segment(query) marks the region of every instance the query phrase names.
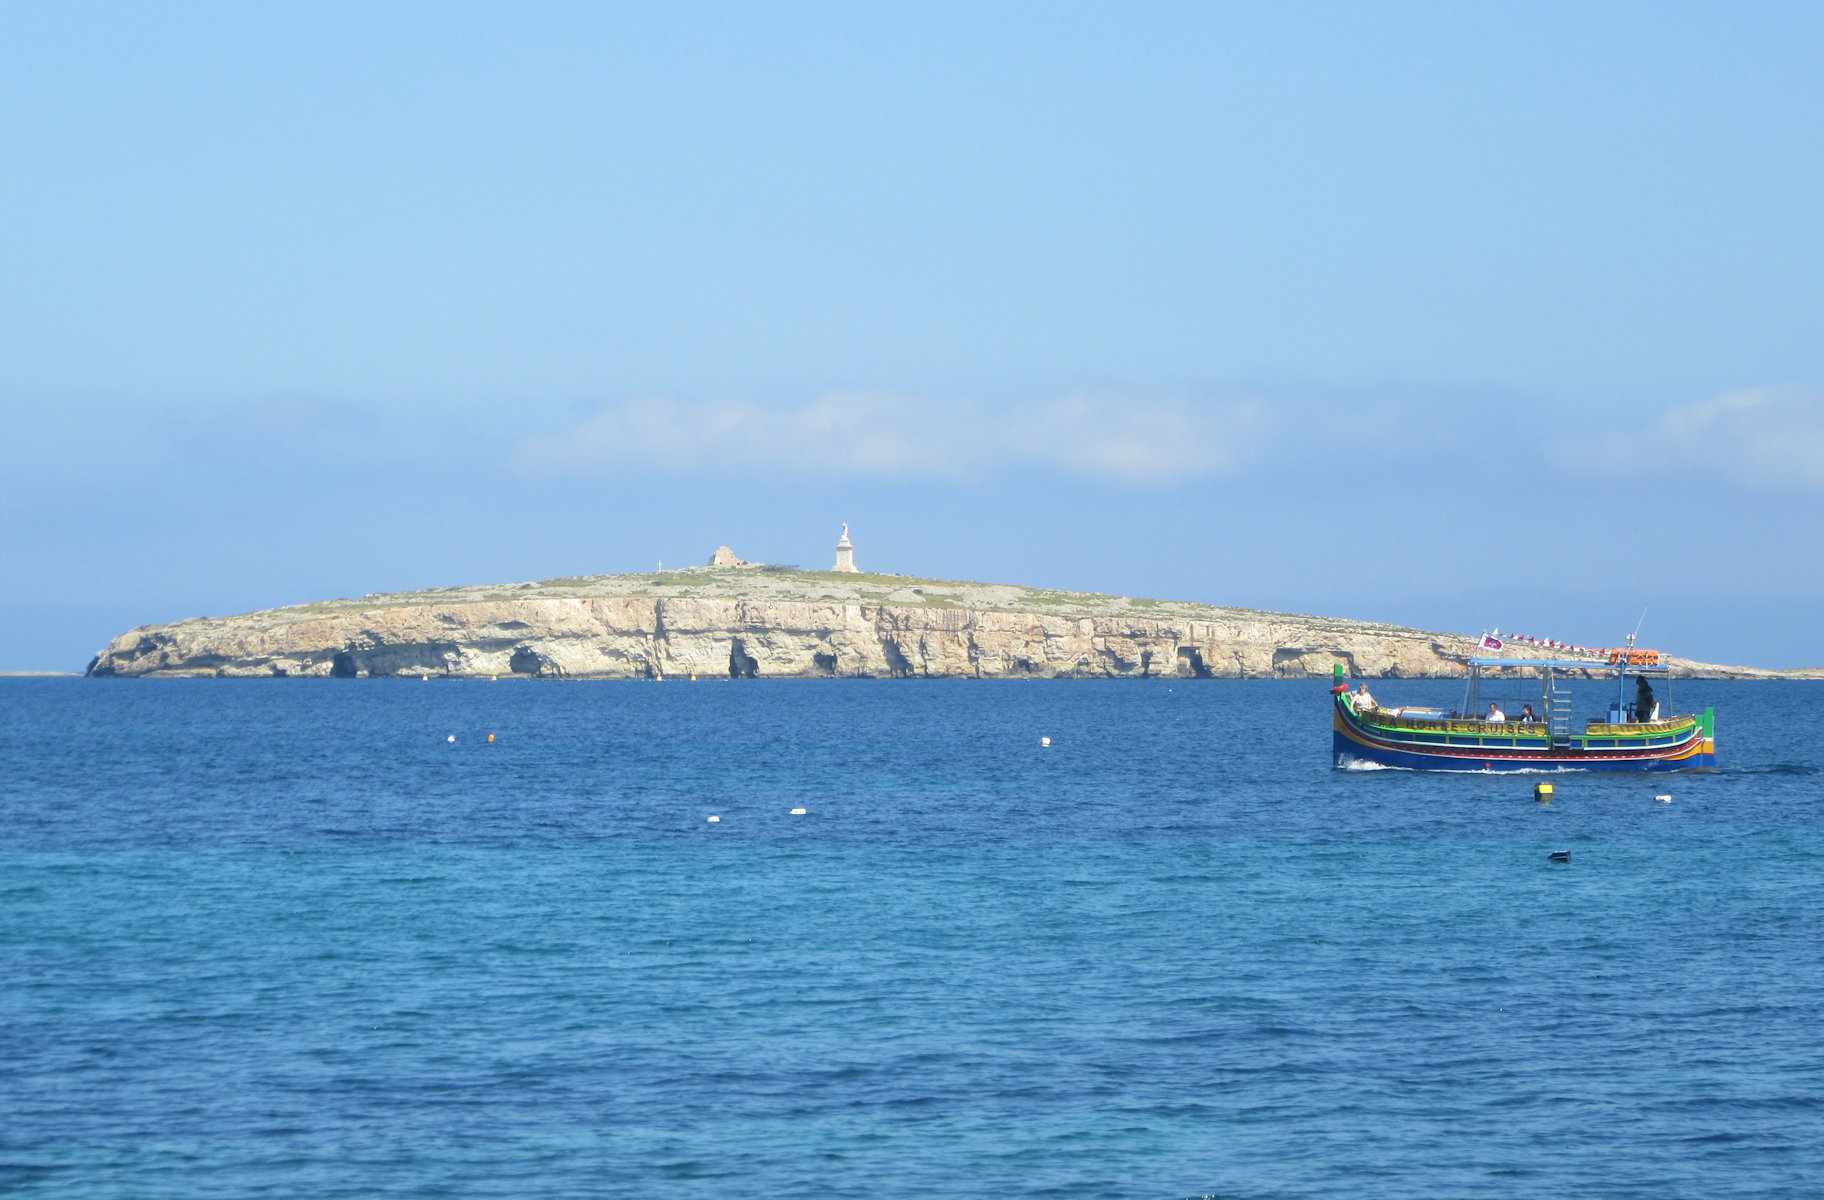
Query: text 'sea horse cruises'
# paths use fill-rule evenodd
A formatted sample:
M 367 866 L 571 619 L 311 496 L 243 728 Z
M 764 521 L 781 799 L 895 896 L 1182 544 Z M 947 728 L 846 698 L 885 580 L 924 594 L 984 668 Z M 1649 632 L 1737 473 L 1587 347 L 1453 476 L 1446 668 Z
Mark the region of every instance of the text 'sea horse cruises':
M 1657 651 L 1634 649 L 1632 636 L 1624 650 L 1594 650 L 1537 642 L 1574 658 L 1471 658 L 1463 705 L 1457 710 L 1381 707 L 1363 685 L 1353 693 L 1344 681 L 1342 664 L 1335 666 L 1333 689 L 1333 751 L 1337 768 L 1386 767 L 1426 770 L 1483 771 L 1597 770 L 1612 771 L 1668 771 L 1706 769 L 1715 766 L 1713 707 L 1698 714 L 1671 715 L 1671 670 Z M 1594 677 L 1606 684 L 1612 671 L 1615 683 L 1606 712 L 1578 719 L 1573 710 L 1569 679 Z M 1484 635 L 1483 649 L 1499 651 L 1506 647 L 1500 638 Z

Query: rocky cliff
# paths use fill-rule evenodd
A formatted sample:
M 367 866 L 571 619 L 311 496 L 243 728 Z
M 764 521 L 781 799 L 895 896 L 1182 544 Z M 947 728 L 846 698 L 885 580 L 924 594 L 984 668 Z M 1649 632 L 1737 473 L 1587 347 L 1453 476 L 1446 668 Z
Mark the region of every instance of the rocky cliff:
M 389 676 L 594 678 L 761 677 L 1327 677 L 1339 661 L 1351 676 L 1458 676 L 1475 643 L 1471 638 L 1346 620 L 1005 586 L 743 566 L 382 595 L 142 627 L 117 637 L 89 666 L 94 676 Z

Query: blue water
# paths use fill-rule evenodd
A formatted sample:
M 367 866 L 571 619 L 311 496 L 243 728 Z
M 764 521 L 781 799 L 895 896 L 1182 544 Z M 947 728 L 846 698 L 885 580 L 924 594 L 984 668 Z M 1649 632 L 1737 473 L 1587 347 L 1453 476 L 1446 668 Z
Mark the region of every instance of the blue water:
M 1819 685 L 1680 683 L 1680 708 L 1716 704 L 1720 771 L 1704 776 L 1555 776 L 1556 803 L 1534 805 L 1530 778 L 1332 771 L 1325 683 L 843 682 L 0 681 L 0 1192 L 29 1197 L 489 1196 L 766 1197 L 1817 1197 L 1824 1187 L 1824 766 Z M 1382 703 L 1455 702 L 1450 684 L 1381 684 Z

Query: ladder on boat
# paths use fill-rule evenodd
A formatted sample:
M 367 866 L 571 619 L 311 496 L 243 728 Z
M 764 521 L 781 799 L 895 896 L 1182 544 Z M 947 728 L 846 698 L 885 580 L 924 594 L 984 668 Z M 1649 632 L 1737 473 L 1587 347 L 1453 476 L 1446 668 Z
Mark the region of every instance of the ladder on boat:
M 1570 689 L 1554 677 L 1548 680 L 1546 697 L 1549 716 L 1551 743 L 1554 748 L 1567 748 L 1571 743 L 1570 731 L 1572 718 Z

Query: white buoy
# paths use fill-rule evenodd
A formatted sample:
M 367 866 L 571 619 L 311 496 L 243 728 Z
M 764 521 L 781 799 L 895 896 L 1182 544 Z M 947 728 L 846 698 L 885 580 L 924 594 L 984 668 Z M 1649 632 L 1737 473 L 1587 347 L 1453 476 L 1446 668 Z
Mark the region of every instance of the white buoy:
M 1049 737 L 1041 737 L 1040 743 L 1042 747 L 1049 747 L 1051 743 Z
M 446 740 L 450 743 L 455 743 L 456 739 L 454 735 L 449 735 Z
M 1654 797 L 1658 802 L 1670 803 L 1673 798 L 1671 794 L 1659 794 Z
M 804 807 L 800 807 L 790 810 L 791 815 L 805 815 L 807 811 Z
M 719 823 L 720 819 L 719 815 L 709 815 L 706 820 L 710 823 Z

